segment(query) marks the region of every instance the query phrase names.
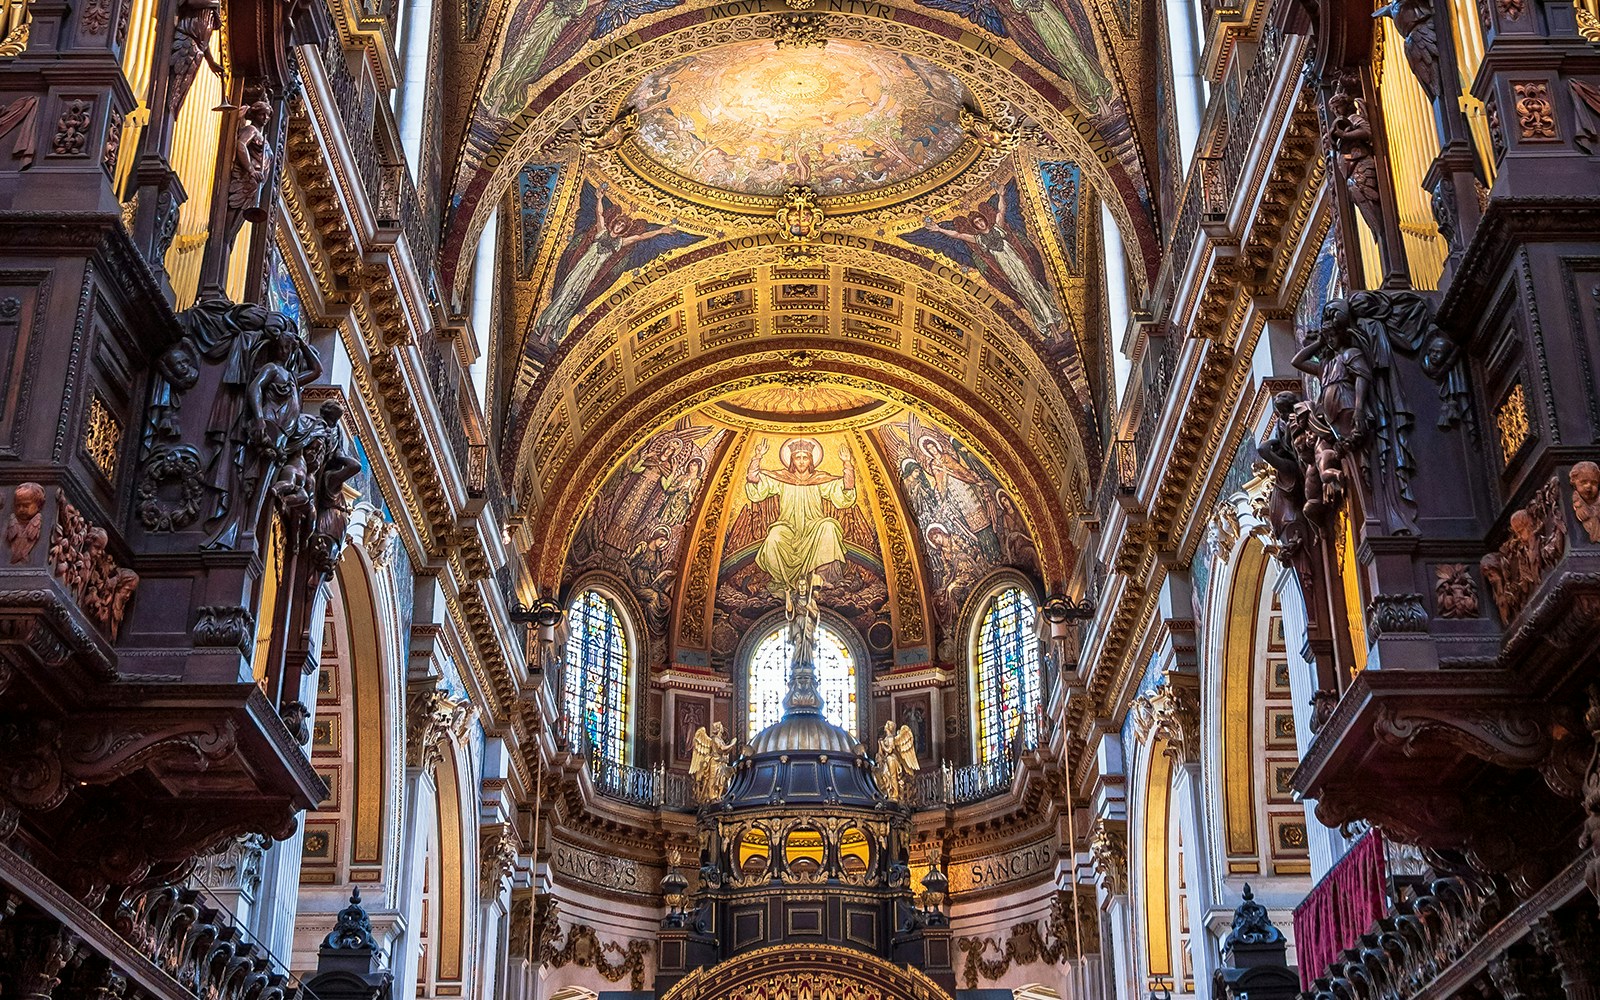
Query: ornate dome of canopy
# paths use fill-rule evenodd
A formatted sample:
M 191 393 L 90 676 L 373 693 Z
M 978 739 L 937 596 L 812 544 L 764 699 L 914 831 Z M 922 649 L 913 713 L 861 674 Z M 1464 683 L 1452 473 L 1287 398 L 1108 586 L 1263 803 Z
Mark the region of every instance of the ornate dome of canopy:
M 961 110 L 974 100 L 956 76 L 919 58 L 852 41 L 832 40 L 825 50 L 779 46 L 763 38 L 727 45 L 684 57 L 647 75 L 626 102 L 639 115 L 638 136 L 642 151 L 676 177 L 711 189 L 743 195 L 776 196 L 797 183 L 807 185 L 818 195 L 851 195 L 899 185 L 942 163 L 964 143 Z

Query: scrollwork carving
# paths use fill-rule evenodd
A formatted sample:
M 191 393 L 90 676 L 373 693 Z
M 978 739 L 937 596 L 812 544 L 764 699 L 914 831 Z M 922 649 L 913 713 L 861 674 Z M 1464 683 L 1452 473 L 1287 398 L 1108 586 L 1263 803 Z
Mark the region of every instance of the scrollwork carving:
M 1379 711 L 1372 727 L 1379 741 L 1401 748 L 1408 755 L 1416 753 L 1418 739 L 1427 735 L 1457 747 L 1484 760 L 1509 768 L 1529 767 L 1540 762 L 1550 746 L 1549 735 L 1542 719 L 1526 711 L 1513 708 L 1492 708 L 1444 710 L 1419 707 L 1397 708 L 1386 704 Z
M 85 154 L 94 106 L 93 100 L 72 100 L 66 105 L 58 121 L 52 144 L 52 152 L 59 156 L 81 156 Z
M 1583 830 L 1579 845 L 1591 853 L 1585 872 L 1586 882 L 1592 894 L 1600 900 L 1600 683 L 1592 683 L 1587 687 L 1588 705 L 1584 718 L 1584 724 L 1595 743 L 1582 784 L 1582 800 L 1584 812 Z
M 652 948 L 650 942 L 639 940 L 629 941 L 625 947 L 615 942 L 602 942 L 593 928 L 584 924 L 573 924 L 567 930 L 564 943 L 557 944 L 561 941 L 556 900 L 550 899 L 542 915 L 535 914 L 538 931 L 536 955 L 538 961 L 552 968 L 559 968 L 571 964 L 584 968 L 592 968 L 609 982 L 618 982 L 627 976 L 634 991 L 643 990 L 646 957 Z M 619 962 L 609 959 L 610 954 L 621 955 Z

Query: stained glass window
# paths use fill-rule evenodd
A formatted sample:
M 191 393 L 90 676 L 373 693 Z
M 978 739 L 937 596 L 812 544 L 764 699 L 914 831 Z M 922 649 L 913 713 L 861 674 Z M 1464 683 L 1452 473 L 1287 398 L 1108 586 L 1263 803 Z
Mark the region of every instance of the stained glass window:
M 747 738 L 779 720 L 783 713 L 782 700 L 787 690 L 789 665 L 793 649 L 788 640 L 788 623 L 781 623 L 755 646 L 748 672 Z M 823 621 L 817 631 L 817 673 L 824 717 L 857 737 L 858 690 L 855 660 L 843 637 Z
M 1040 702 L 1040 669 L 1035 607 L 1033 602 L 1020 588 L 1010 587 L 995 594 L 988 604 L 981 621 L 976 652 L 976 680 L 979 764 L 1004 757 L 1010 750 L 1022 727 L 1031 723 Z
M 569 607 L 563 709 L 571 725 L 580 726 L 590 748 L 605 759 L 626 764 L 630 657 L 628 638 L 620 615 L 613 601 L 596 590 L 588 590 L 579 595 Z

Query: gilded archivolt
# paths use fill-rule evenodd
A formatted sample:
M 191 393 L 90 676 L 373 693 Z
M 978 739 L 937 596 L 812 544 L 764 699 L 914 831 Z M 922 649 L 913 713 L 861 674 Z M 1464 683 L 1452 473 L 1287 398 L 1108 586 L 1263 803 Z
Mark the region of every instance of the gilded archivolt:
M 537 579 L 545 586 L 558 582 L 564 557 L 579 519 L 610 472 L 660 427 L 723 396 L 768 384 L 773 374 L 759 370 L 776 362 L 786 368 L 787 350 L 780 348 L 731 358 L 695 368 L 694 377 L 700 388 L 671 383 L 637 400 L 629 419 L 611 421 L 605 429 L 610 436 L 589 442 L 578 452 L 588 460 L 584 468 L 561 468 L 558 481 L 569 486 L 563 493 L 545 497 L 541 515 L 551 524 L 569 525 L 566 531 L 549 534 L 545 545 L 530 552 L 537 565 Z M 993 420 L 980 420 L 961 412 L 953 416 L 939 406 L 940 394 L 931 383 L 919 392 L 908 391 L 888 381 L 856 373 L 863 370 L 902 374 L 904 367 L 855 352 L 812 350 L 817 365 L 827 371 L 832 382 L 878 395 L 905 408 L 927 412 L 940 422 L 969 431 L 968 445 L 993 470 L 999 482 L 1018 502 L 1026 526 L 1041 547 L 1042 568 L 1048 580 L 1062 577 L 1068 564 L 1061 546 L 1066 545 L 1049 513 L 1050 501 L 1038 489 L 1020 490 L 1014 471 L 1020 467 L 1010 460 L 1027 454 L 1018 442 L 1002 437 L 1010 452 L 1003 461 L 984 440 L 981 432 L 997 433 L 1000 429 Z
M 566 347 L 564 357 L 540 378 L 521 407 L 532 412 L 521 426 L 519 466 L 540 469 L 539 493 L 543 494 L 562 472 L 562 460 L 591 428 L 613 426 L 623 405 L 637 406 L 638 385 L 662 381 L 696 365 L 702 353 L 758 334 L 800 316 L 814 317 L 812 327 L 787 327 L 781 332 L 810 333 L 892 349 L 907 358 L 909 369 L 928 368 L 974 389 L 1016 435 L 1035 439 L 1029 446 L 1045 457 L 1054 492 L 1077 510 L 1081 498 L 1072 495 L 1077 478 L 1069 467 L 1079 462 L 1086 429 L 1079 424 L 1080 409 L 1067 401 L 1081 393 L 1039 355 L 1038 348 L 966 288 L 952 281 L 936 298 L 921 285 L 933 275 L 908 261 L 852 246 L 820 245 L 825 270 L 802 273 L 775 263 L 776 245 L 735 249 L 668 272 L 668 276 L 629 291 L 627 302 L 640 306 L 612 310 Z M 825 308 L 774 307 L 777 288 L 794 280 L 819 282 L 833 289 L 835 297 Z M 856 285 L 866 288 L 866 271 L 847 273 L 853 265 L 896 283 L 874 291 L 895 299 L 893 315 L 856 311 L 844 299 Z M 752 289 L 749 310 L 700 318 L 703 302 L 738 286 Z M 622 379 L 619 387 L 630 392 L 579 392 L 584 386 L 601 377 Z M 641 344 L 645 332 L 666 316 L 672 330 Z M 741 317 L 748 317 L 747 334 L 728 332 Z M 648 381 L 640 379 L 641 359 L 653 369 Z M 731 280 L 748 270 L 749 280 Z

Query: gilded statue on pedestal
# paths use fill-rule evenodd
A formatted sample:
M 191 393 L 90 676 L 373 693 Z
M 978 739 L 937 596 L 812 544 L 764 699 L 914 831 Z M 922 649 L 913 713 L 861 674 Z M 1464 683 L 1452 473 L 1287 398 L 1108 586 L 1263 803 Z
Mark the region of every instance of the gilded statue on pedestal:
M 732 769 L 727 757 L 736 747 L 735 742 L 723 739 L 724 727 L 720 721 L 713 723 L 709 732 L 704 726 L 698 728 L 693 739 L 693 752 L 689 772 L 700 802 L 704 804 L 720 800 L 726 793 Z
M 878 743 L 878 752 L 874 767 L 874 775 L 880 791 L 893 802 L 906 802 L 911 776 L 918 771 L 920 766 L 916 755 L 914 734 L 908 726 L 903 725 L 896 731 L 893 721 L 885 721 L 883 734 Z

